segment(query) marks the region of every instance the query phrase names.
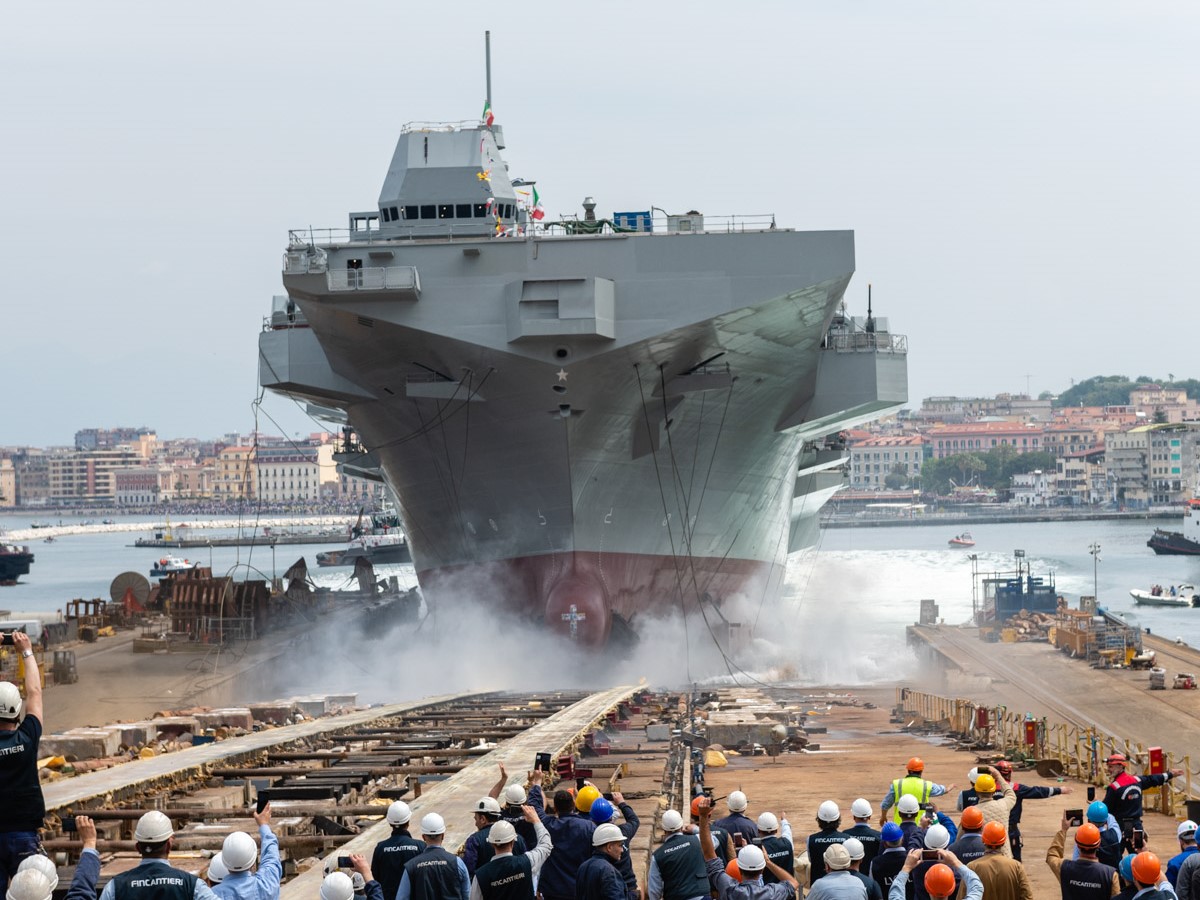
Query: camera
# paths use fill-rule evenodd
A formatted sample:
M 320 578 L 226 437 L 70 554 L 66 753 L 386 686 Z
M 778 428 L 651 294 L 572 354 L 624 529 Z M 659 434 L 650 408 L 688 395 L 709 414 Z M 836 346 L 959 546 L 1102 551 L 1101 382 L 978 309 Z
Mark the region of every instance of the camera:
M 923 849 L 921 857 L 922 861 L 936 861 L 940 859 L 940 851 L 936 849 Z
M 1071 827 L 1080 827 L 1083 823 L 1083 809 L 1067 809 L 1064 813 Z
M 353 862 L 350 856 L 338 856 L 337 863 L 339 868 L 353 868 Z

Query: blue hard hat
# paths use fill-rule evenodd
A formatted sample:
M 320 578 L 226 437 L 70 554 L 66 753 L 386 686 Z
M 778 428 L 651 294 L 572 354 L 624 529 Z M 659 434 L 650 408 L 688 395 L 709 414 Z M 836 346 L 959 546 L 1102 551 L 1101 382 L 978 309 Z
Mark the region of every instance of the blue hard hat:
M 1097 800 L 1092 802 L 1087 808 L 1086 815 L 1087 820 L 1092 823 L 1097 824 L 1107 823 L 1109 815 L 1108 809 L 1105 803 Z
M 899 841 L 903 838 L 903 831 L 899 825 L 893 822 L 887 822 L 884 826 L 881 832 L 881 839 L 885 842 L 889 843 Z
M 614 805 L 608 800 L 603 797 L 599 797 L 593 803 L 590 809 L 589 814 L 592 821 L 597 824 L 603 824 L 611 821 L 615 813 Z
M 1124 855 L 1120 861 L 1119 866 L 1119 872 L 1126 882 L 1133 884 L 1134 880 L 1132 869 L 1133 856 L 1129 855 Z

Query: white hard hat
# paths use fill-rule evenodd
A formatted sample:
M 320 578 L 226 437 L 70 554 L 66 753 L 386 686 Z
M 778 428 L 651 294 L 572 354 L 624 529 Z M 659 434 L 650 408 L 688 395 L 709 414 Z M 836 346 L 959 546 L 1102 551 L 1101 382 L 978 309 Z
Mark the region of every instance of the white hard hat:
M 436 813 L 429 813 L 422 818 L 421 823 L 421 830 L 423 835 L 440 835 L 444 834 L 446 829 L 445 822 L 442 816 Z
M 851 806 L 851 812 L 854 817 L 859 818 L 870 818 L 873 814 L 872 806 L 869 801 L 864 798 L 859 798 L 854 800 Z
M 19 690 L 16 685 L 10 682 L 0 682 L 0 719 L 9 720 L 14 720 L 20 717 L 22 709 L 22 699 Z
M 927 829 L 924 840 L 925 847 L 929 849 L 944 849 L 948 847 L 950 843 L 950 838 L 949 831 L 942 824 L 934 824 Z
M 737 856 L 737 864 L 740 869 L 745 872 L 751 872 L 760 871 L 765 868 L 765 856 L 760 847 L 753 845 L 747 845 L 739 850 Z
M 135 827 L 134 838 L 137 842 L 154 844 L 165 841 L 173 836 L 173 827 L 169 818 L 163 813 L 153 809 L 140 817 Z
M 665 832 L 674 832 L 680 830 L 683 825 L 683 819 L 681 814 L 677 810 L 669 809 L 663 813 L 662 820 L 662 827 Z
M 976 781 L 979 774 L 979 771 L 977 767 L 974 767 L 969 770 L 967 774 L 967 778 L 970 784 L 974 785 Z
M 394 801 L 389 807 L 386 816 L 387 823 L 393 826 L 405 825 L 411 820 L 411 809 L 404 801 Z
M 516 829 L 510 821 L 502 820 L 492 825 L 488 833 L 487 842 L 494 845 L 500 845 L 514 842 L 516 838 Z
M 770 833 L 779 830 L 779 822 L 776 816 L 770 812 L 762 812 L 757 819 L 757 827 L 760 833 Z
M 58 886 L 59 878 L 57 868 L 53 860 L 46 856 L 39 854 L 35 854 L 22 860 L 18 868 L 18 872 L 33 869 L 40 871 L 47 877 L 52 891 Z M 1193 823 L 1193 831 L 1195 827 Z
M 207 871 L 207 880 L 214 884 L 220 883 L 230 873 L 225 864 L 221 853 L 219 852 L 210 859 Z
M 905 815 L 911 815 L 916 813 L 920 810 L 920 805 L 916 797 L 909 794 L 905 794 L 900 797 L 897 805 L 898 812 Z
M 473 811 L 478 814 L 493 815 L 497 816 L 501 814 L 501 808 L 497 800 L 490 796 L 485 796 L 478 801 Z
M 245 832 L 235 831 L 226 836 L 221 852 L 225 866 L 231 873 L 247 871 L 254 865 L 257 859 L 257 847 L 252 837 Z
M 503 795 L 505 803 L 512 806 L 519 806 L 525 804 L 527 800 L 526 792 L 522 786 L 514 783 L 505 788 Z
M 49 880 L 45 874 L 37 869 L 28 869 L 16 874 L 9 883 L 5 900 L 50 900 L 53 893 Z
M 592 837 L 592 847 L 600 847 L 615 842 L 624 842 L 624 836 L 619 827 L 610 823 L 605 823 L 596 827 Z
M 350 874 L 353 889 L 356 894 L 365 891 L 366 881 L 363 875 L 359 871 L 355 871 Z
M 835 822 L 840 818 L 841 814 L 837 803 L 831 800 L 826 800 L 820 804 L 817 814 L 817 818 L 823 822 Z
M 1198 827 L 1196 822 L 1191 820 L 1186 820 L 1177 827 L 1177 837 L 1183 838 L 1186 835 L 1194 835 Z
M 335 872 L 325 876 L 320 889 L 320 900 L 351 900 L 354 894 L 353 882 L 349 876 L 342 872 Z
M 859 838 L 851 837 L 846 839 L 843 843 L 850 857 L 851 861 L 860 860 L 865 857 L 865 847 Z
M 741 791 L 733 791 L 728 795 L 727 802 L 728 809 L 734 812 L 743 812 L 747 807 L 748 802 L 746 794 Z

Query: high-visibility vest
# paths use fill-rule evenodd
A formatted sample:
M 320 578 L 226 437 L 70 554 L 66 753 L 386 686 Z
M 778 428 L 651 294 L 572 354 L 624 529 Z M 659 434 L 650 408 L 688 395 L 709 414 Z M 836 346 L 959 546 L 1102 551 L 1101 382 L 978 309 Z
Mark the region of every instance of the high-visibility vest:
M 892 783 L 893 791 L 892 820 L 899 825 L 900 817 L 898 809 L 900 797 L 906 794 L 914 796 L 921 805 L 928 802 L 932 786 L 931 782 L 912 775 L 896 780 Z

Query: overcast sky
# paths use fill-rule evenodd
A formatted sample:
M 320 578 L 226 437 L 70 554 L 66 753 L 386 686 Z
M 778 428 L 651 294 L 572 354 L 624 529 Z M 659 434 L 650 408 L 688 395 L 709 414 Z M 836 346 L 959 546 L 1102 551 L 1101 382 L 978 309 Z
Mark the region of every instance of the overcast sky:
M 402 122 L 477 118 L 484 98 L 483 30 L 493 31 L 494 106 L 513 176 L 536 178 L 550 218 L 594 194 L 602 212 L 653 206 L 713 214 L 774 212 L 782 226 L 856 230 L 857 272 L 846 295 L 852 312 L 864 312 L 868 281 L 874 284 L 875 312 L 909 337 L 910 406 L 931 394 L 1059 391 L 1092 374 L 1195 377 L 1197 325 L 1193 264 L 1200 244 L 1199 5 L 1193 2 L 708 2 L 500 3 L 452 2 L 41 2 L 6 5 L 0 40 L 0 235 L 8 252 L 0 320 L 1 444 L 69 444 L 77 428 L 148 424 L 165 437 L 210 436 L 253 427 L 257 336 L 279 282 L 288 227 L 344 226 L 348 210 L 373 208 Z M 266 408 L 288 433 L 313 431 L 314 425 L 283 399 L 267 398 Z

